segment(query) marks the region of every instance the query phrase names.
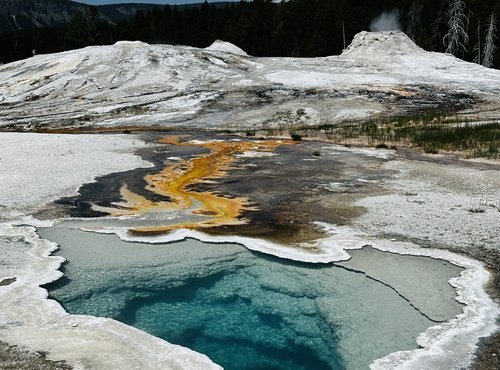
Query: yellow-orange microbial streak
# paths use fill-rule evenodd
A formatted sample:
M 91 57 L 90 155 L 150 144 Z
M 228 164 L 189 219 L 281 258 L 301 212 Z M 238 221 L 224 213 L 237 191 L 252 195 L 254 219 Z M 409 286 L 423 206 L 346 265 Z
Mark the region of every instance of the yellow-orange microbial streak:
M 180 142 L 178 137 L 167 137 L 159 141 L 166 144 L 204 147 L 210 150 L 209 154 L 203 155 L 191 160 L 187 160 L 165 168 L 159 173 L 146 176 L 147 188 L 151 192 L 170 197 L 171 202 L 152 202 L 132 192 L 125 187 L 120 190 L 124 202 L 116 205 L 121 208 L 113 210 L 112 214 L 116 216 L 144 214 L 150 212 L 172 209 L 189 209 L 201 203 L 200 207 L 191 212 L 194 214 L 207 216 L 207 219 L 194 222 L 161 226 L 152 226 L 133 229 L 131 232 L 139 234 L 153 234 L 165 232 L 179 228 L 187 228 L 196 229 L 224 225 L 240 224 L 247 221 L 239 218 L 244 210 L 252 210 L 249 200 L 245 198 L 228 198 L 213 192 L 197 192 L 189 190 L 190 186 L 222 177 L 233 167 L 229 166 L 236 160 L 235 154 L 248 151 L 271 151 L 281 145 L 291 144 L 291 141 L 279 141 L 275 140 L 261 141 L 232 141 Z

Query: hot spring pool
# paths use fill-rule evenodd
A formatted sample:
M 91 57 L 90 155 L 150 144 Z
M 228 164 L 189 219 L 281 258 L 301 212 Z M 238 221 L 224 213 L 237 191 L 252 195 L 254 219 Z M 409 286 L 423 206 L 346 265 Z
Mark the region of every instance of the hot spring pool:
M 237 244 L 210 244 L 190 239 L 170 244 L 147 244 L 124 242 L 115 236 L 80 231 L 77 222 L 67 222 L 39 231 L 40 236 L 60 244 L 57 254 L 68 259 L 63 267 L 64 277 L 47 286 L 51 297 L 61 303 L 68 312 L 113 318 L 167 340 L 205 354 L 228 370 L 235 369 L 364 369 L 375 359 L 395 351 L 417 348 L 415 337 L 437 322 L 448 320 L 460 312 L 461 308 L 454 300 L 454 292 L 447 282 L 451 277 L 459 275 L 461 269 L 446 262 L 423 257 L 401 256 L 370 249 L 352 252 L 352 260 L 340 264 L 318 265 L 292 262 L 252 252 Z

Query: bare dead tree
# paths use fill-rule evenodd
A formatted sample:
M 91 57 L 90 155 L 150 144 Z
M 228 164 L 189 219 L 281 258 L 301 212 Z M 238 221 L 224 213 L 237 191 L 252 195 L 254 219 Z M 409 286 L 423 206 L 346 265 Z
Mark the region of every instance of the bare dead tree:
M 469 9 L 466 24 L 465 32 L 468 36 L 469 34 L 469 29 L 470 21 L 472 13 L 471 9 Z M 464 47 L 462 51 L 462 59 L 466 58 L 465 57 L 466 48 L 468 47 L 468 37 L 467 39 L 464 43 Z
M 452 0 L 447 11 L 449 31 L 443 38 L 443 42 L 446 47 L 446 52 L 455 55 L 461 50 L 466 49 L 466 45 L 468 41 L 468 36 L 466 30 L 468 19 L 465 13 L 466 4 L 461 0 Z
M 494 13 L 492 13 L 489 20 L 488 30 L 487 31 L 485 41 L 483 52 L 483 60 L 482 65 L 489 68 L 493 67 L 493 59 L 496 48 L 495 44 L 496 32 L 497 28 L 496 23 L 496 18 Z

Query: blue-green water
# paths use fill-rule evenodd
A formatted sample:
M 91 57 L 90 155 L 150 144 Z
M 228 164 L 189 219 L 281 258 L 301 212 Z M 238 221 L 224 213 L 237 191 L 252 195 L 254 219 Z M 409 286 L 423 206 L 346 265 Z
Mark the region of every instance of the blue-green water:
M 295 334 L 296 327 L 279 314 L 273 313 L 277 307 L 298 305 L 298 299 L 291 298 L 278 292 L 268 292 L 266 299 L 254 302 L 249 296 L 259 289 L 256 279 L 235 273 L 224 272 L 202 279 L 194 279 L 180 287 L 167 289 L 163 293 L 153 292 L 147 297 L 132 300 L 116 319 L 154 334 L 170 341 L 209 355 L 216 362 L 228 369 L 344 369 L 337 351 L 337 338 L 319 316 L 311 312 L 310 316 L 302 318 L 303 333 L 315 334 L 323 329 L 332 334 L 315 337 L 300 337 Z
M 56 299 L 71 313 L 110 317 L 144 330 L 152 334 L 208 355 L 212 360 L 228 369 L 364 369 L 375 359 L 398 350 L 416 348 L 415 336 L 434 324 L 388 286 L 369 278 L 363 273 L 332 265 L 320 266 L 288 262 L 262 255 L 251 253 L 241 246 L 233 244 L 208 244 L 192 240 L 165 245 L 151 245 L 122 242 L 115 236 L 86 233 L 62 225 L 40 231 L 41 236 L 59 243 L 62 249 L 57 253 L 69 261 L 63 266 L 65 277 L 47 287 L 51 296 Z

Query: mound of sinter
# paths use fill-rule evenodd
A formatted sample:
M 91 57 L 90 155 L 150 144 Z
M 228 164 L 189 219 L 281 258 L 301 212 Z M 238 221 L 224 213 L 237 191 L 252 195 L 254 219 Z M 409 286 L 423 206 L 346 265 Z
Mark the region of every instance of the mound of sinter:
M 384 56 L 390 56 L 410 54 L 414 54 L 416 55 L 425 53 L 425 51 L 417 45 L 405 34 L 401 31 L 379 32 L 368 32 L 364 31 L 355 35 L 353 40 L 346 50 L 341 55 L 345 57 L 351 57 L 374 58 Z
M 231 43 L 220 40 L 216 40 L 208 47 L 204 49 L 206 50 L 213 51 L 217 51 L 230 53 L 238 55 L 247 56 L 248 54 L 243 50 L 235 45 Z
M 206 49 L 123 41 L 109 46 L 95 46 L 56 54 L 42 55 L 0 66 L 0 129 L 19 129 L 112 126 L 118 127 L 149 126 L 230 129 L 240 130 L 278 128 L 285 129 L 289 126 L 334 124 L 389 116 L 416 115 L 429 111 L 474 112 L 474 119 L 498 118 L 500 114 L 500 71 L 465 62 L 447 54 L 425 52 L 401 32 L 360 32 L 341 56 L 317 58 L 257 58 L 249 56 L 237 46 L 219 40 Z

